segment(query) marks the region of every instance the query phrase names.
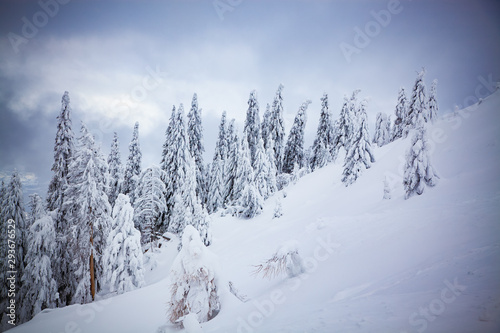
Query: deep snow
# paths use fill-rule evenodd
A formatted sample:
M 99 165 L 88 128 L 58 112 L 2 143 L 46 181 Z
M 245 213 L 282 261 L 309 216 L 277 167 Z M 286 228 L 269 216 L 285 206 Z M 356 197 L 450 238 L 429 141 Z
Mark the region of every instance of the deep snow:
M 441 119 L 428 129 L 428 133 L 433 149 L 431 160 L 441 179 L 435 188 L 425 188 L 423 195 L 404 200 L 402 180 L 405 151 L 409 149 L 410 137 L 374 150 L 376 161 L 352 186 L 346 188 L 341 182 L 342 160 L 307 175 L 285 189 L 286 197 L 281 199 L 283 217 L 273 218 L 277 196 L 283 196 L 283 191 L 266 201 L 263 213 L 254 219 L 247 220 L 230 217 L 214 217 L 211 251 L 219 257 L 221 275 L 250 299 L 243 303 L 223 288 L 222 309 L 216 318 L 202 325 L 204 332 L 500 332 L 500 324 L 500 94 L 499 90 L 480 104 Z M 169 291 L 167 275 L 177 252 L 177 240 L 163 245 L 158 254 L 158 266 L 146 274 L 147 287 L 117 296 L 108 295 L 93 304 L 69 306 L 65 308 L 45 310 L 29 322 L 13 329 L 11 333 L 32 332 L 182 332 L 167 322 L 166 314 Z M 295 240 L 308 271 L 295 278 L 282 277 L 270 280 L 252 276 L 255 266 L 270 258 L 280 245 Z M 383 200 L 385 177 L 391 186 L 391 200 Z

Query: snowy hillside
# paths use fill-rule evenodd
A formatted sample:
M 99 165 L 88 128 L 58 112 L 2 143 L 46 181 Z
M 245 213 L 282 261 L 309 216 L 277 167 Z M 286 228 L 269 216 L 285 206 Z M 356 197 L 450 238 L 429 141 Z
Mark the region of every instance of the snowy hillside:
M 213 217 L 213 244 L 208 248 L 218 256 L 222 276 L 249 298 L 243 303 L 227 291 L 223 296 L 221 312 L 212 320 L 202 325 L 205 332 L 500 332 L 500 177 L 500 90 L 479 104 L 438 121 L 427 131 L 433 151 L 431 159 L 441 179 L 436 187 L 425 189 L 423 195 L 404 200 L 402 180 L 405 152 L 409 147 L 411 139 L 399 140 L 374 150 L 376 161 L 352 186 L 346 188 L 341 181 L 342 157 L 336 162 L 305 176 L 282 191 L 267 200 L 262 215 L 248 220 L 231 217 Z M 146 275 L 147 286 L 137 290 L 84 305 L 74 305 L 59 309 L 45 310 L 29 322 L 9 331 L 13 333 L 31 332 L 176 332 L 180 330 L 167 322 L 166 312 L 169 293 L 167 274 L 177 252 L 177 240 L 162 245 L 157 267 Z M 280 245 L 295 239 L 308 271 L 298 277 L 267 279 L 251 275 L 257 265 L 269 259 Z M 383 200 L 384 178 L 390 183 L 392 200 Z M 281 200 L 283 217 L 273 218 L 277 197 Z

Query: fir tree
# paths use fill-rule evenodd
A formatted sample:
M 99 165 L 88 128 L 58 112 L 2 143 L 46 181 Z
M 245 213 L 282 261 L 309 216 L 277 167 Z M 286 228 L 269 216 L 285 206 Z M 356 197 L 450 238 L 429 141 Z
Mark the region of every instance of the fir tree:
M 123 180 L 123 171 L 120 154 L 118 136 L 116 132 L 114 132 L 114 137 L 112 142 L 111 149 L 107 162 L 108 162 L 110 177 L 110 182 L 108 192 L 108 198 L 111 205 L 113 206 L 116 199 L 121 191 L 122 184 Z
M 429 109 L 429 119 L 432 123 L 436 120 L 438 112 L 437 93 L 437 88 L 438 80 L 434 79 L 432 82 L 429 95 L 428 107 Z
M 256 153 L 254 171 L 254 178 L 255 184 L 259 192 L 263 199 L 267 199 L 273 192 L 273 190 L 269 185 L 269 179 L 271 176 L 271 168 L 268 157 L 264 148 L 264 144 L 262 138 L 258 142 Z
M 142 287 L 145 283 L 144 278 L 143 257 L 140 239 L 140 232 L 134 228 L 133 218 L 134 216 L 134 210 L 131 205 L 128 196 L 119 193 L 112 215 L 113 221 L 113 228 L 108 237 L 106 251 L 103 257 L 105 269 L 105 281 L 110 285 L 110 292 L 116 292 L 119 294 Z
M 107 195 L 108 166 L 105 158 L 84 124 L 82 124 L 81 134 L 78 140 L 73 160 L 70 165 L 69 185 L 65 192 L 65 200 L 63 209 L 71 224 L 68 241 L 67 252 L 65 259 L 73 276 L 67 276 L 68 281 L 64 281 L 66 289 L 70 291 L 71 303 L 76 304 L 87 303 L 94 299 L 95 292 L 101 288 L 104 268 L 102 257 L 111 224 L 111 208 Z M 65 289 L 64 293 L 69 293 Z
M 306 115 L 307 107 L 312 101 L 308 100 L 302 104 L 295 118 L 294 123 L 292 126 L 285 149 L 282 172 L 287 173 L 292 173 L 295 164 L 296 162 L 301 169 L 303 167 L 304 157 L 304 134 L 305 126 L 307 119 Z
M 71 127 L 72 125 L 70 117 L 71 110 L 69 93 L 65 91 L 62 97 L 61 106 L 61 112 L 57 118 L 58 122 L 54 148 L 54 162 L 51 170 L 55 173 L 50 183 L 47 195 L 47 209 L 50 211 L 61 209 L 64 199 L 64 192 L 68 183 L 67 179 L 69 171 L 68 167 L 72 157 L 74 146 L 74 134 Z M 67 227 L 64 225 L 59 225 L 64 221 L 56 220 L 56 230 L 59 232 Z
M 269 137 L 270 133 L 271 110 L 271 108 L 269 102 L 266 106 L 266 109 L 263 116 L 263 120 L 261 126 L 261 136 L 264 141 L 264 146 L 267 150 L 268 146 L 267 139 Z
M 419 72 L 413 88 L 411 100 L 410 102 L 403 132 L 403 136 L 407 137 L 411 129 L 415 129 L 420 122 L 420 118 L 426 122 L 429 120 L 429 111 L 427 103 L 425 85 L 424 81 L 425 69 L 424 69 L 420 72 Z
M 209 187 L 207 199 L 207 208 L 209 212 L 214 212 L 218 209 L 224 206 L 224 197 L 225 193 L 224 192 L 225 186 L 223 178 L 224 162 L 220 155 L 220 151 L 216 149 L 216 155 L 213 160 Z
M 356 119 L 357 119 L 356 111 L 357 105 L 357 96 L 361 90 L 355 90 L 352 94 L 350 98 L 344 97 L 344 102 L 341 110 L 339 119 L 335 123 L 334 131 L 335 135 L 333 146 L 333 151 L 332 155 L 337 156 L 340 149 L 342 146 L 346 152 L 350 149 L 354 134 L 357 129 Z
M 163 181 L 166 173 L 154 164 L 143 171 L 140 177 L 135 193 L 136 201 L 134 204 L 134 217 L 135 227 L 142 233 L 142 244 L 150 244 L 151 249 L 156 238 L 155 233 L 158 232 L 163 233 L 167 231 L 168 225 L 163 225 L 163 216 L 166 212 L 166 188 Z
M 43 207 L 42 200 L 37 194 L 32 197 L 32 206 L 31 217 L 34 221 L 30 228 L 28 237 L 30 246 L 26 256 L 26 267 L 22 279 L 22 286 L 19 292 L 22 296 L 21 310 L 19 314 L 23 322 L 29 320 L 43 309 L 48 308 L 55 308 L 58 297 L 57 284 L 54 278 L 53 267 L 56 255 L 56 239 L 55 224 L 50 214 L 46 213 Z
M 365 108 L 365 101 L 363 101 L 360 106 L 358 113 L 359 121 L 354 123 L 359 123 L 358 128 L 354 133 L 350 147 L 345 158 L 344 169 L 342 176 L 342 182 L 347 186 L 348 186 L 355 182 L 362 172 L 363 168 L 369 169 L 372 163 L 376 162 L 371 148 L 367 124 L 367 118 Z
M 381 147 L 390 142 L 390 122 L 386 114 L 384 113 L 379 112 L 376 117 L 375 132 L 373 143 L 380 147 Z
M 250 154 L 248 144 L 246 138 L 247 136 L 245 132 L 242 140 L 240 153 L 238 159 L 238 168 L 235 183 L 235 194 L 237 199 L 236 203 L 237 209 L 237 215 L 244 218 L 252 218 L 260 213 L 263 208 L 263 199 L 255 185 L 253 169 L 250 162 Z
M 131 141 L 129 145 L 129 154 L 125 170 L 122 193 L 129 195 L 132 205 L 135 200 L 134 194 L 138 179 L 141 173 L 141 164 L 142 154 L 140 149 L 139 138 L 139 124 L 137 121 L 134 126 L 133 136 Z
M 228 128 L 228 136 L 229 140 L 228 149 L 228 153 L 227 158 L 225 162 L 224 169 L 225 171 L 223 175 L 224 183 L 225 194 L 224 203 L 226 205 L 231 205 L 234 199 L 234 184 L 237 171 L 237 167 L 239 150 L 239 139 L 237 134 L 237 130 L 235 126 L 235 121 L 236 120 L 232 119 Z
M 328 95 L 325 93 L 321 99 L 322 107 L 316 137 L 313 144 L 311 161 L 310 164 L 312 170 L 323 167 L 335 158 L 334 153 L 335 153 L 334 144 L 334 130 L 331 113 L 329 112 Z
M 398 102 L 395 111 L 396 118 L 394 124 L 392 132 L 392 141 L 403 137 L 404 129 L 406 122 L 407 115 L 408 111 L 407 99 L 406 94 L 404 88 L 400 88 L 398 96 Z
M 190 110 L 188 114 L 188 122 L 189 150 L 193 158 L 194 158 L 196 166 L 196 176 L 197 182 L 196 193 L 201 202 L 205 202 L 206 190 L 204 186 L 204 178 L 203 180 L 204 171 L 203 154 L 205 150 L 203 143 L 203 129 L 201 117 L 201 109 L 198 108 L 197 94 L 195 93 L 193 97 Z
M 276 173 L 277 175 L 277 170 L 274 152 L 274 142 L 269 132 L 267 143 L 268 141 L 268 146 L 265 151 L 266 155 L 267 155 L 267 159 L 269 166 L 268 175 L 266 180 L 267 182 L 267 187 L 269 190 L 269 194 L 271 194 L 277 191 L 277 180 Z
M 277 90 L 273 103 L 270 118 L 269 125 L 269 129 L 270 135 L 274 143 L 274 147 L 273 148 L 275 156 L 276 166 L 277 172 L 279 175 L 282 171 L 284 155 L 285 141 L 285 133 L 283 113 L 283 101 L 282 92 L 284 87 L 281 83 Z
M 427 141 L 425 124 L 421 120 L 412 139 L 411 148 L 407 151 L 403 183 L 405 191 L 405 200 L 416 194 L 421 195 L 424 191 L 426 185 L 432 187 L 437 184 L 439 177 L 437 174 L 430 161 L 429 150 L 429 146 Z
M 257 100 L 257 96 L 255 91 L 251 91 L 248 102 L 248 108 L 244 127 L 244 131 L 247 136 L 248 146 L 249 144 L 251 163 L 254 168 L 257 150 L 258 142 L 261 137 L 260 130 L 260 126 L 259 105 Z

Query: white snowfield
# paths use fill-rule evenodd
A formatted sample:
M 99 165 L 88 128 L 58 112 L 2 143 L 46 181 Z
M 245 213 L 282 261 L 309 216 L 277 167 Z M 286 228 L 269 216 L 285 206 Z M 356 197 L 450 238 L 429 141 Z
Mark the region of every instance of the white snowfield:
M 228 285 L 221 286 L 221 311 L 214 319 L 201 325 L 203 332 L 429 332 L 500 332 L 500 90 L 479 104 L 439 120 L 427 130 L 432 150 L 431 161 L 440 177 L 438 184 L 432 188 L 427 187 L 422 195 L 405 200 L 402 181 L 405 152 L 410 146 L 410 137 L 374 150 L 376 161 L 352 186 L 346 187 L 340 182 L 343 162 L 341 156 L 336 162 L 305 176 L 285 189 L 287 196 L 281 199 L 283 217 L 273 218 L 278 192 L 266 202 L 263 213 L 254 219 L 247 220 L 230 217 L 213 217 L 213 244 L 209 249 L 219 257 L 222 281 L 231 281 L 240 294 L 248 297 L 247 303 L 241 301 L 228 292 Z M 177 252 L 177 240 L 162 245 L 156 269 L 146 273 L 146 287 L 117 296 L 101 295 L 101 300 L 93 303 L 43 311 L 29 322 L 13 329 L 11 333 L 116 332 L 146 333 L 186 331 L 167 322 L 166 305 L 170 294 L 167 275 Z M 293 240 L 298 241 L 298 249 L 307 271 L 295 278 L 281 277 L 270 280 L 251 275 L 257 265 L 269 259 L 280 245 Z M 384 200 L 384 180 L 387 176 L 392 199 Z

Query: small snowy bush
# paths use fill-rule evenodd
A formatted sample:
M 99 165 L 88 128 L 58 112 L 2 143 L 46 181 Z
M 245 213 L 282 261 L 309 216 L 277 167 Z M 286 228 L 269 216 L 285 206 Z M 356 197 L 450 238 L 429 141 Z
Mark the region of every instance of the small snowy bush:
M 199 323 L 205 322 L 215 317 L 220 310 L 219 289 L 217 285 L 216 263 L 214 255 L 207 249 L 201 240 L 199 233 L 193 226 L 187 225 L 184 230 L 182 238 L 182 248 L 173 263 L 170 273 L 170 278 L 172 283 L 170 288 L 171 294 L 170 300 L 168 304 L 168 313 L 169 320 L 173 323 L 177 323 L 185 316 L 191 313 L 197 315 L 197 319 Z
M 289 241 L 279 247 L 272 257 L 262 264 L 255 266 L 256 268 L 254 275 L 262 274 L 264 278 L 274 278 L 286 273 L 288 277 L 295 277 L 306 271 L 305 270 L 303 261 L 298 252 L 298 245 L 296 241 Z

